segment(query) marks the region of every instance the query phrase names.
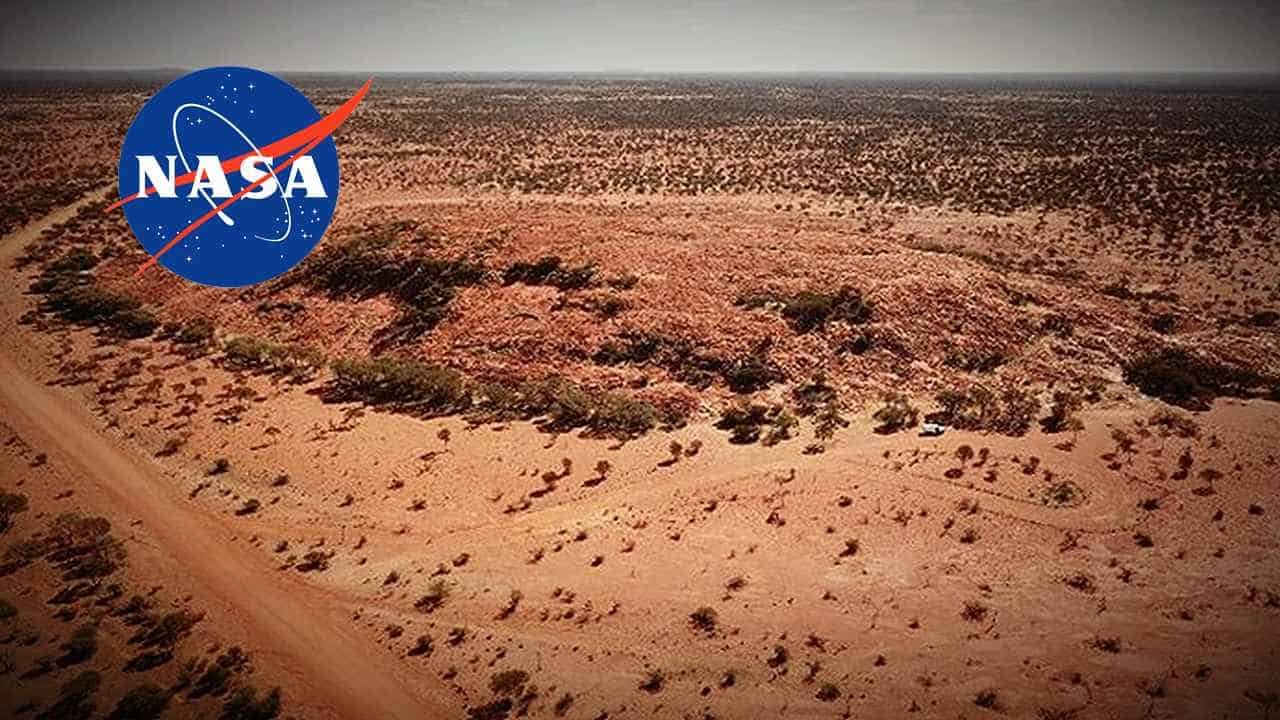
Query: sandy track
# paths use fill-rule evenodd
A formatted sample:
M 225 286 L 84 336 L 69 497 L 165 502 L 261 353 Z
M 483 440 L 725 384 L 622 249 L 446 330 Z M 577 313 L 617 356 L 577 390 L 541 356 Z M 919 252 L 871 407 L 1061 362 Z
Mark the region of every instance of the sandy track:
M 230 542 L 237 532 L 193 508 L 154 463 L 102 431 L 94 417 L 70 395 L 65 395 L 39 381 L 19 359 L 21 344 L 16 319 L 25 303 L 12 278 L 0 290 L 0 326 L 5 341 L 0 347 L 0 414 L 24 436 L 31 439 L 75 473 L 104 503 L 93 510 L 114 519 L 138 521 L 153 541 L 188 573 L 181 581 L 200 601 L 231 615 L 224 620 L 242 625 L 262 661 L 288 681 L 291 690 L 342 717 L 413 718 L 453 716 L 442 697 L 425 697 L 423 684 L 404 677 L 404 668 L 358 636 L 350 621 L 349 608 L 296 576 L 286 575 Z M 6 270 L 25 245 L 47 228 L 72 217 L 94 195 L 31 224 L 0 242 L 0 262 Z

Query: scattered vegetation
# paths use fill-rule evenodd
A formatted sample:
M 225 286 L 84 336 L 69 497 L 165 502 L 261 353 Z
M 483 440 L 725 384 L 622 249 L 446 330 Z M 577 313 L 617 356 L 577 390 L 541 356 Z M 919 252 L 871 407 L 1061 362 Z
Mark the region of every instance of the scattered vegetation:
M 986 374 L 992 372 L 1009 361 L 1008 355 L 1001 351 L 988 349 L 970 349 L 966 350 L 953 350 L 946 355 L 943 362 L 946 366 L 972 373 Z
M 1082 504 L 1086 497 L 1084 490 L 1075 482 L 1067 480 L 1052 483 L 1043 488 L 1040 494 L 1040 501 L 1044 504 L 1051 507 L 1074 507 Z
M 640 689 L 651 694 L 656 694 L 662 691 L 665 683 L 665 677 L 661 671 L 653 670 L 647 673 L 639 686 Z
M 1011 436 L 1020 436 L 1026 434 L 1039 414 L 1040 402 L 1034 394 L 1022 388 L 1006 387 L 998 393 L 980 385 L 973 385 L 964 390 L 946 390 L 935 396 L 941 410 L 930 414 L 926 419 L 953 426 L 960 429 L 988 431 Z
M 506 384 L 496 383 L 470 383 L 458 372 L 439 366 L 406 359 L 380 357 L 371 359 L 353 359 L 334 361 L 335 378 L 327 396 L 334 401 L 358 401 L 429 416 L 470 412 L 478 418 L 492 420 L 541 418 L 545 429 L 559 433 L 581 428 L 592 434 L 624 439 L 639 436 L 663 422 L 683 421 L 669 415 L 663 416 L 652 404 L 617 393 L 593 390 L 556 378 L 537 383 Z
M 165 335 L 181 348 L 183 353 L 188 357 L 197 357 L 205 354 L 211 350 L 216 342 L 216 329 L 212 321 L 206 318 L 196 318 L 184 323 L 166 324 L 163 330 Z
M 325 364 L 324 356 L 312 349 L 301 345 L 282 344 L 254 337 L 234 337 L 226 343 L 223 350 L 226 367 L 237 370 L 248 370 L 287 378 L 295 382 L 310 381 Z
M 332 398 L 341 401 L 356 401 L 437 415 L 463 411 L 469 408 L 470 399 L 462 376 L 453 370 L 412 360 L 389 357 L 379 357 L 370 359 L 340 359 L 331 363 L 335 378 L 332 385 Z
M 701 390 L 719 378 L 733 391 L 739 393 L 756 392 L 784 379 L 784 374 L 768 356 L 768 344 L 759 344 L 748 352 L 734 357 L 719 357 L 704 353 L 694 341 L 645 332 L 628 332 L 616 339 L 605 342 L 593 356 L 593 361 L 601 365 L 644 364 L 662 368 L 676 380 Z
M 797 424 L 797 420 L 780 405 L 765 405 L 749 403 L 739 406 L 732 406 L 725 409 L 715 426 L 719 429 L 730 431 L 730 442 L 736 444 L 752 444 L 758 441 L 767 446 L 774 445 L 791 437 L 791 432 Z
M 162 716 L 172 696 L 170 692 L 154 684 L 149 683 L 131 689 L 124 694 L 117 703 L 113 711 L 107 716 L 107 720 L 156 720 Z
M 822 329 L 830 322 L 842 322 L 854 325 L 868 322 L 873 314 L 873 307 L 856 288 L 842 286 L 834 291 L 806 290 L 790 296 L 781 296 L 771 293 L 757 293 L 739 298 L 735 304 L 748 308 L 776 307 L 796 333 L 806 333 Z
M 65 321 L 85 326 L 99 327 L 110 334 L 129 339 L 143 338 L 153 334 L 159 326 L 159 321 L 136 300 L 126 295 L 105 289 L 89 274 L 89 270 L 97 263 L 97 259 L 80 250 L 49 264 L 31 287 L 32 292 L 43 296 L 42 308 Z
M 566 265 L 559 256 L 549 255 L 532 262 L 518 261 L 509 266 L 503 273 L 503 283 L 509 285 L 519 283 L 529 285 L 546 285 L 555 287 L 563 291 L 579 290 L 590 287 L 597 271 L 594 264 L 586 264 L 574 266 Z
M 66 513 L 56 516 L 44 533 L 10 547 L 6 554 L 7 564 L 21 566 L 42 558 L 61 572 L 64 580 L 88 580 L 95 583 L 117 571 L 124 563 L 126 554 L 123 544 L 111 534 L 111 525 L 106 519 L 98 517 L 86 517 L 76 513 Z
M 378 333 L 379 346 L 399 345 L 410 342 L 433 330 L 446 316 L 448 307 L 460 288 L 479 284 L 485 280 L 488 272 L 479 264 L 467 258 L 438 258 L 411 241 L 403 244 L 411 248 L 409 252 L 396 248 L 395 239 L 407 233 L 422 233 L 421 229 L 401 224 L 375 228 L 370 235 L 328 246 L 308 259 L 300 275 L 300 280 L 337 298 L 367 299 L 380 296 L 390 298 L 400 310 L 400 316 Z

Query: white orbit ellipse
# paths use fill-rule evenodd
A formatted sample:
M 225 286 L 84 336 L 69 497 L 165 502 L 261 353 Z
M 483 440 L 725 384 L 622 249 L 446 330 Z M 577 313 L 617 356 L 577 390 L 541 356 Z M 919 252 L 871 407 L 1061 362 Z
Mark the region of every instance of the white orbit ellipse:
M 178 117 L 184 110 L 193 109 L 204 111 L 217 118 L 236 133 L 257 155 L 262 155 L 261 151 L 246 134 L 224 115 L 205 105 L 194 103 L 184 103 L 174 110 L 171 121 L 172 136 L 178 154 L 187 172 L 193 172 L 183 150 L 178 133 Z M 280 237 L 270 238 L 255 234 L 255 238 L 269 242 L 282 242 L 290 235 L 292 227 L 292 216 L 288 201 L 282 194 L 281 199 L 285 209 L 286 228 Z M 234 220 L 223 211 L 218 211 L 218 217 L 228 226 L 234 226 Z M 207 192 L 202 189 L 197 192 L 209 203 L 210 207 L 216 209 L 217 205 Z M 273 167 L 269 167 L 269 172 L 279 185 L 281 185 Z

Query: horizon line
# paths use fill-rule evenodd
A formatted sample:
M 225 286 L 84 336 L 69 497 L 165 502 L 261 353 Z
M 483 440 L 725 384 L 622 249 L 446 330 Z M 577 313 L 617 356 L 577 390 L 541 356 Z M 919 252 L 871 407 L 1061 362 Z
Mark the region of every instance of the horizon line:
M 794 75 L 930 75 L 945 76 L 968 75 L 1280 75 L 1280 68 L 1118 68 L 1052 69 L 802 69 L 651 69 L 618 67 L 614 68 L 554 68 L 532 69 L 502 68 L 407 69 L 261 68 L 270 72 L 285 74 L 359 74 L 386 75 L 442 74 L 477 75 Z M 93 68 L 80 66 L 0 66 L 0 73 L 145 73 L 190 72 L 207 66 L 125 66 Z

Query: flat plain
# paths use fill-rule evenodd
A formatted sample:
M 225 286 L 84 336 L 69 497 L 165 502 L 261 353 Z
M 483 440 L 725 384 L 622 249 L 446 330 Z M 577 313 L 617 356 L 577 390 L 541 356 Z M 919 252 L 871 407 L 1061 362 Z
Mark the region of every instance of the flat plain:
M 698 77 L 384 76 L 336 139 L 343 171 L 338 215 L 316 252 L 282 278 L 241 291 L 199 287 L 161 268 L 133 277 L 145 256 L 118 213 L 112 213 L 120 138 L 160 77 L 37 75 L 5 79 L 0 255 L 0 713 L 31 718 L 731 718 L 762 717 L 1267 718 L 1280 702 L 1280 487 L 1280 85 L 1261 77 Z M 324 112 L 348 98 L 364 77 L 290 77 Z

